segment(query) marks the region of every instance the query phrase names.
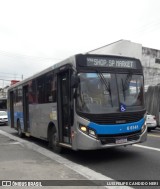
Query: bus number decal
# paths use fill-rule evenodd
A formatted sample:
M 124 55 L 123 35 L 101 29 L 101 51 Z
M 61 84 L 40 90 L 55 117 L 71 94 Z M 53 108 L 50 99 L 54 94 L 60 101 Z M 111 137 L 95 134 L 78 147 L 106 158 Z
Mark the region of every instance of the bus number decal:
M 137 130 L 139 128 L 138 125 L 131 125 L 133 126 L 128 126 L 127 129 L 128 131 L 133 130 Z

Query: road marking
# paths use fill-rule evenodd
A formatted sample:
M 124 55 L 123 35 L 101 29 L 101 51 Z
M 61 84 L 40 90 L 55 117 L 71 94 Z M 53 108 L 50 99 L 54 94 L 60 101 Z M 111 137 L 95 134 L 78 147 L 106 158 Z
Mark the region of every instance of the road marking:
M 81 175 L 85 178 L 92 181 L 96 183 L 97 180 L 111 181 L 115 181 L 115 180 L 102 174 L 95 171 L 91 169 L 78 164 L 71 161 L 65 158 L 60 156 L 60 155 L 54 153 L 49 150 L 39 146 L 33 143 L 22 139 L 5 132 L 1 130 L 0 129 L 0 134 L 1 134 L 10 138 L 17 141 L 21 142 L 23 146 L 27 146 L 28 148 L 40 153 L 41 154 L 63 165 L 69 168 L 75 172 L 76 172 Z M 110 189 L 133 189 L 132 187 L 126 186 L 105 186 L 105 188 Z
M 160 149 L 158 148 L 150 147 L 137 144 L 134 144 L 133 146 L 141 148 L 153 150 L 158 151 L 160 151 Z
M 22 145 L 21 144 L 21 143 L 17 141 L 18 142 L 14 141 L 16 142 L 12 142 L 0 143 L 0 145 L 3 145 L 1 146 L 5 145 L 18 144 Z
M 160 138 L 160 136 L 159 135 L 149 134 L 147 136 L 157 137 Z

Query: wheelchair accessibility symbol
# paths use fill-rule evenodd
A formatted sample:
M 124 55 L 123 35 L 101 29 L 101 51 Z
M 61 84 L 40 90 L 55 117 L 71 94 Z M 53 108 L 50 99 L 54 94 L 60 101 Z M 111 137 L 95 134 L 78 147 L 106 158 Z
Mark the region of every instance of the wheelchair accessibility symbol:
M 120 104 L 120 111 L 122 112 L 126 111 L 126 105 L 122 104 Z

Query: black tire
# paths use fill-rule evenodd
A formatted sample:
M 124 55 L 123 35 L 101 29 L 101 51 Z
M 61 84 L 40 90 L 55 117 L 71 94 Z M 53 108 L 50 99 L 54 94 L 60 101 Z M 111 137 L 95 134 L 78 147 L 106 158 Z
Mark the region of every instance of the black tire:
M 147 128 L 147 130 L 149 133 L 152 129 L 151 128 Z
M 53 126 L 49 131 L 49 147 L 51 147 L 54 152 L 58 153 L 62 153 L 62 146 L 61 148 L 58 144 L 58 137 L 55 129 L 54 128 Z
M 24 137 L 24 133 L 22 133 L 20 121 L 18 119 L 17 124 L 18 135 L 21 139 L 22 138 Z

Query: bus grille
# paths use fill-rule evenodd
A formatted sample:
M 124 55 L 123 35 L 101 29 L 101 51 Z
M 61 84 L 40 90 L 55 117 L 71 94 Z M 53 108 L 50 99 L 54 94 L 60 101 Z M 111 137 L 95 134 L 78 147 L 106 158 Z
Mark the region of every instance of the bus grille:
M 86 118 L 90 121 L 98 124 L 122 124 L 136 122 L 142 119 L 144 116 L 145 111 L 139 111 L 141 112 L 127 113 L 129 112 L 125 113 L 121 113 L 107 114 L 96 114 L 98 115 L 92 114 L 85 114 L 85 116 L 81 116 Z
M 137 131 L 139 132 L 135 132 L 130 134 L 126 134 L 118 135 L 119 136 L 115 135 L 98 135 L 98 139 L 100 140 L 102 145 L 109 144 L 116 144 L 116 140 L 125 139 L 127 139 L 127 142 L 136 141 L 140 138 L 141 131 Z

